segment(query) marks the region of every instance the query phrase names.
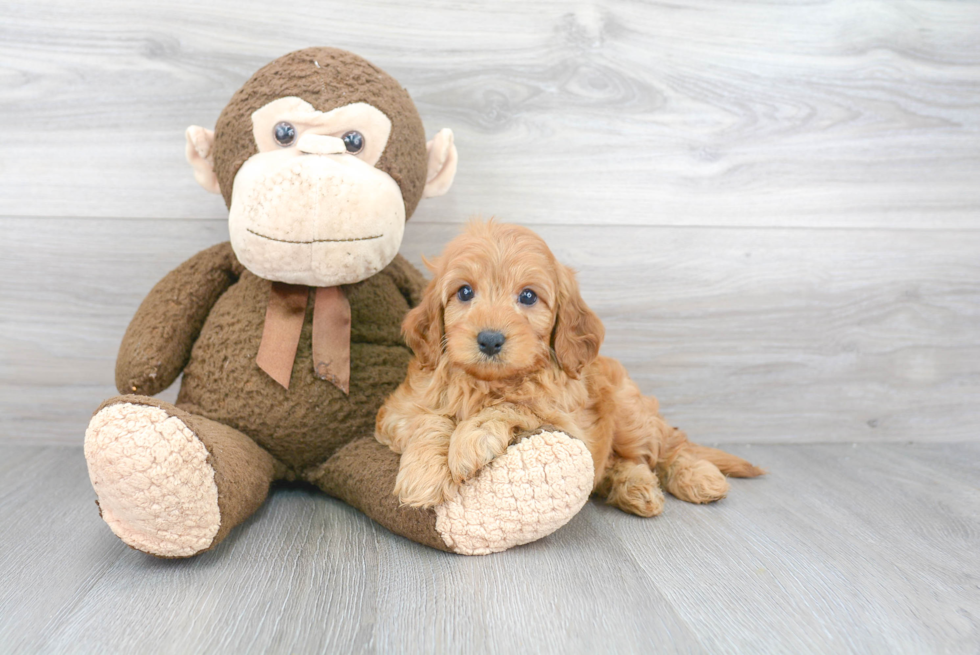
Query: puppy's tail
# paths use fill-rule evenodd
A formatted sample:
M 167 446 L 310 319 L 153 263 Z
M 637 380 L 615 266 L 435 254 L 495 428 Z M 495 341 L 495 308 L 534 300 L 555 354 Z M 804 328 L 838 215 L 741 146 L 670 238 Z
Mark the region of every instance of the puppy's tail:
M 743 478 L 757 477 L 766 473 L 764 469 L 755 466 L 749 462 L 736 456 L 715 448 L 706 447 L 691 443 L 688 443 L 685 448 L 686 451 L 697 458 L 706 460 L 717 466 L 721 472 L 732 477 Z

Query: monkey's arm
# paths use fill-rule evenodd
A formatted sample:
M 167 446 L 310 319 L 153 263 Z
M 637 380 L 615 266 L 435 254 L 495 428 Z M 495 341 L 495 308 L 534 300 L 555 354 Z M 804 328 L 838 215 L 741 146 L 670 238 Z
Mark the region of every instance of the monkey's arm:
M 115 368 L 116 386 L 120 393 L 129 394 L 154 395 L 170 386 L 186 365 L 193 345 L 211 309 L 217 300 L 239 277 L 243 269 L 233 252 L 229 242 L 211 247 L 195 255 L 172 271 L 156 284 L 143 301 L 129 325 L 121 344 Z
M 421 301 L 427 281 L 421 272 L 398 253 L 390 264 L 386 267 L 385 272 L 391 276 L 399 290 L 409 303 L 410 308 L 416 307 Z

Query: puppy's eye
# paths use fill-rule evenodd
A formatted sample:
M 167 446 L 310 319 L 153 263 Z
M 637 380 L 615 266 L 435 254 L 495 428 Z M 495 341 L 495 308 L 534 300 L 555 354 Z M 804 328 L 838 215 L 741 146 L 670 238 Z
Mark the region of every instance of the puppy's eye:
M 342 136 L 347 151 L 352 154 L 356 154 L 363 150 L 365 143 L 364 144 L 365 139 L 361 133 L 356 131 L 350 131 Z
M 457 292 L 457 298 L 462 302 L 466 302 L 471 301 L 474 296 L 474 292 L 472 288 L 468 285 L 462 285 Z
M 274 136 L 276 143 L 283 147 L 288 147 L 296 140 L 296 130 L 294 126 L 287 122 L 278 122 L 274 128 Z
M 528 306 L 532 305 L 536 303 L 538 298 L 536 293 L 530 289 L 525 289 L 520 292 L 519 298 L 519 302 L 524 305 Z

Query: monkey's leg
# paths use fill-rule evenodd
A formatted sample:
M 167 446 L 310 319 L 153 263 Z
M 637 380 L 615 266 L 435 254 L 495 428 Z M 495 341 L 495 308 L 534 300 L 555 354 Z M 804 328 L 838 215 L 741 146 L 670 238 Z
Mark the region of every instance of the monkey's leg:
M 460 554 L 479 555 L 497 552 L 547 536 L 568 522 L 586 502 L 593 488 L 594 467 L 591 456 L 584 443 L 561 432 L 541 430 L 526 436 L 460 486 L 455 497 L 432 509 L 419 509 L 400 505 L 393 491 L 399 466 L 399 456 L 370 436 L 348 444 L 307 478 L 326 492 L 353 506 L 393 532 L 431 547 Z
M 253 513 L 266 498 L 271 481 L 285 472 L 283 466 L 247 436 L 227 426 L 181 410 L 167 403 L 146 397 L 131 395 L 108 399 L 94 415 L 86 431 L 85 456 L 102 517 L 117 536 L 133 548 L 155 556 L 169 558 L 189 557 L 214 547 L 236 526 Z

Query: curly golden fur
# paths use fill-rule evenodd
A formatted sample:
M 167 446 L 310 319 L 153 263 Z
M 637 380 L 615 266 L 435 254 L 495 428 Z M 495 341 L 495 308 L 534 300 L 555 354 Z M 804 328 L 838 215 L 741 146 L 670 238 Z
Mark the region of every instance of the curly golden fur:
M 420 304 L 408 314 L 401 328 L 415 355 L 405 381 L 388 399 L 377 416 L 376 437 L 402 456 L 395 491 L 402 503 L 422 507 L 434 506 L 453 496 L 459 485 L 501 454 L 519 433 L 549 425 L 585 441 L 595 464 L 595 492 L 625 511 L 647 517 L 661 513 L 664 501 L 661 485 L 682 500 L 701 504 L 724 498 L 729 488 L 724 474 L 751 478 L 764 472 L 736 456 L 690 443 L 683 432 L 667 424 L 659 413 L 657 399 L 644 396 L 618 361 L 598 355 L 604 335 L 603 324 L 582 299 L 573 271 L 557 261 L 543 240 L 528 228 L 493 222 L 473 221 L 429 267 L 434 275 Z M 497 353 L 485 339 L 481 350 L 480 334 L 496 333 L 504 340 Z

